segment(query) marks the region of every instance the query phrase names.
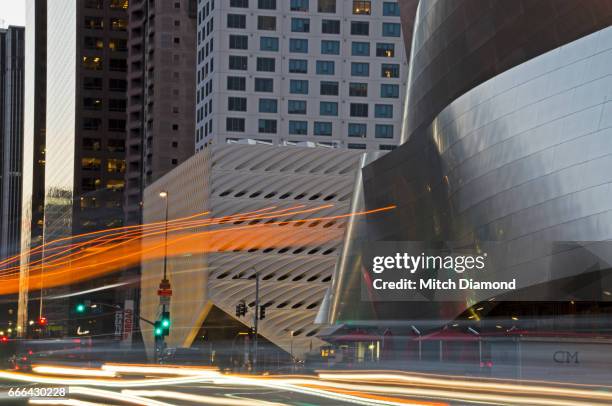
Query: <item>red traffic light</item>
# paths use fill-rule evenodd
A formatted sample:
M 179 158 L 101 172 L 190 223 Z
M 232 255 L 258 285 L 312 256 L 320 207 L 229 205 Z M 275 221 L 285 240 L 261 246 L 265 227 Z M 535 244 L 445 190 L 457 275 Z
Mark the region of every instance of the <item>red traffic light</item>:
M 43 326 L 47 325 L 47 319 L 48 318 L 40 316 L 38 320 L 38 324 L 41 326 Z
M 8 337 L 4 336 L 2 336 L 1 335 L 0 342 L 5 343 L 9 342 L 8 341 Z

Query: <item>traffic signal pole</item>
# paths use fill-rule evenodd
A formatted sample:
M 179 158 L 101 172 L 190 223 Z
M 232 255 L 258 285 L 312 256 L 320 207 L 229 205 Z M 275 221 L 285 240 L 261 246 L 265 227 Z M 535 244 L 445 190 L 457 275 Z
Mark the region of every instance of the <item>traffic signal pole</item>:
M 259 287 L 260 277 L 258 272 L 255 272 L 255 301 L 254 324 L 254 341 L 253 345 L 254 349 L 253 358 L 253 370 L 257 372 L 257 366 L 258 344 L 258 321 L 260 314 L 259 315 L 260 310 L 259 299 Z

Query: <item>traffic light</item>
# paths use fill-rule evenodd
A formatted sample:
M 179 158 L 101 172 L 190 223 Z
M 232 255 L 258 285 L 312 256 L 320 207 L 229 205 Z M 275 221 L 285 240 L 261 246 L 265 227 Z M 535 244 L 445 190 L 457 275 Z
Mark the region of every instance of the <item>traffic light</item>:
M 247 312 L 246 303 L 242 301 L 236 305 L 236 317 L 240 317 L 246 315 Z
M 160 324 L 162 331 L 162 336 L 168 336 L 169 334 L 170 327 L 171 323 L 170 318 L 170 313 L 168 312 L 162 312 L 161 321 L 160 319 Z
M 160 321 L 156 321 L 154 324 L 154 330 L 153 328 L 154 335 L 156 338 L 164 336 L 163 335 L 163 329 Z
M 261 305 L 260 310 L 259 320 L 261 320 L 265 319 L 266 313 L 266 307 Z
M 38 322 L 39 326 L 46 326 L 48 322 L 46 317 L 42 316 L 38 318 Z
M 0 338 L 0 342 L 3 343 L 8 343 L 9 340 L 7 336 L 3 335 Z
M 78 303 L 75 307 L 76 312 L 79 313 L 84 313 L 86 309 L 86 307 L 84 303 Z
M 255 329 L 254 327 L 250 327 L 248 333 L 249 339 L 253 339 L 255 337 L 256 333 L 255 334 Z

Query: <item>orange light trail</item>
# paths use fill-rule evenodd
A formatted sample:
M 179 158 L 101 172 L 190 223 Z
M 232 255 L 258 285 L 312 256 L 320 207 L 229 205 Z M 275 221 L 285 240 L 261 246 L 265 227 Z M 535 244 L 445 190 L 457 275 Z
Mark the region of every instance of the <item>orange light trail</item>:
M 41 285 L 40 276 L 44 275 L 44 287 L 53 287 L 82 281 L 97 277 L 145 262 L 163 258 L 166 244 L 169 257 L 195 253 L 201 254 L 235 250 L 260 249 L 269 246 L 274 241 L 285 246 L 301 246 L 306 241 L 310 244 L 327 242 L 337 237 L 326 228 L 335 221 L 354 216 L 366 215 L 393 209 L 395 205 L 373 210 L 339 215 L 290 220 L 278 220 L 279 215 L 286 217 L 315 213 L 333 206 L 326 205 L 305 209 L 302 205 L 273 211 L 274 207 L 224 217 L 189 220 L 184 219 L 169 221 L 167 241 L 165 236 L 165 222 L 147 224 L 134 231 L 125 232 L 125 228 L 105 230 L 106 234 L 85 242 L 80 242 L 74 245 L 69 244 L 63 252 L 55 254 L 53 260 L 44 262 L 36 261 L 17 267 L 0 269 L 0 294 L 17 293 L 19 286 L 19 270 L 26 266 L 29 268 L 29 289 L 39 289 Z M 322 222 L 328 222 L 320 227 L 299 227 L 308 223 L 318 225 Z M 249 221 L 251 224 L 222 226 L 228 223 Z M 221 226 L 215 229 L 201 230 L 212 226 Z M 269 220 L 264 223 L 252 224 L 263 220 Z M 90 235 L 102 234 L 102 231 L 89 234 Z M 195 217 L 201 217 L 205 213 L 200 213 Z

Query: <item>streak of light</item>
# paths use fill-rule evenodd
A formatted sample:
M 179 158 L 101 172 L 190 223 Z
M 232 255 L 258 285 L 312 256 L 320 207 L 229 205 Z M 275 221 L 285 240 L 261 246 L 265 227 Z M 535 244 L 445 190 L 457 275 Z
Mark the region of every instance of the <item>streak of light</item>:
M 172 406 L 172 404 L 144 398 L 134 395 L 123 393 L 119 396 L 118 392 L 96 389 L 76 386 L 69 388 L 69 394 L 77 394 L 106 399 L 118 400 L 122 403 L 128 403 L 145 406 Z
M 239 399 L 231 399 L 213 396 L 194 395 L 187 393 L 173 391 L 157 390 L 123 390 L 122 394 L 134 395 L 144 397 L 154 397 L 167 398 L 187 401 L 202 404 L 208 404 L 222 406 L 287 406 L 283 403 L 270 402 L 254 399 L 243 400 Z
M 96 377 L 101 377 L 112 378 L 118 375 L 113 371 L 98 369 L 75 368 L 63 367 L 37 365 L 32 368 L 33 372 L 40 374 L 51 375 L 66 375 L 73 376 Z
M 61 299 L 76 296 L 95 292 L 104 290 L 111 289 L 125 285 L 131 283 L 129 282 L 123 282 L 121 283 L 117 283 L 103 286 L 86 290 L 81 291 L 62 295 L 51 296 L 46 299 L 50 300 Z
M 73 399 L 31 399 L 27 402 L 30 404 L 49 405 L 56 405 L 77 406 L 107 406 L 106 404 L 89 402 Z
M 216 377 L 220 375 L 218 369 L 213 367 L 208 368 L 204 367 L 162 366 L 152 366 L 144 364 L 104 364 L 101 368 L 102 370 L 114 373 L 133 374 L 151 374 L 166 375 L 189 376 L 203 376 Z
M 371 382 L 372 381 L 394 381 L 413 384 L 442 386 L 446 387 L 473 390 L 489 390 L 497 392 L 518 393 L 525 393 L 541 395 L 566 396 L 593 399 L 609 400 L 612 401 L 612 393 L 608 392 L 599 392 L 577 389 L 569 389 L 560 387 L 537 385 L 520 385 L 498 382 L 469 381 L 465 380 L 433 378 L 432 377 L 400 374 L 370 373 L 318 373 L 319 379 L 326 380 L 361 381 Z
M 365 215 L 393 209 L 395 205 L 362 212 L 295 220 L 273 221 L 262 224 L 252 224 L 170 236 L 167 240 L 163 238 L 141 241 L 141 238 L 126 245 L 110 247 L 106 252 L 84 258 L 70 260 L 68 266 L 60 267 L 45 264 L 44 272 L 46 288 L 82 281 L 110 273 L 139 263 L 162 258 L 164 254 L 162 249 L 167 243 L 169 256 L 182 255 L 193 252 L 206 253 L 211 252 L 226 251 L 247 246 L 251 248 L 262 248 L 270 244 L 270 241 L 281 241 L 288 245 L 300 244 L 306 238 L 322 243 L 329 240 L 331 234 L 325 229 L 278 227 L 280 225 L 329 221 L 329 222 L 353 216 Z M 11 278 L 0 278 L 0 295 L 18 292 L 19 275 Z M 30 289 L 39 289 L 40 280 L 36 279 L 37 272 L 30 270 Z M 311 212 L 319 208 L 296 211 L 293 214 Z M 229 241 L 230 246 L 222 246 Z M 272 215 L 268 217 L 277 218 Z

